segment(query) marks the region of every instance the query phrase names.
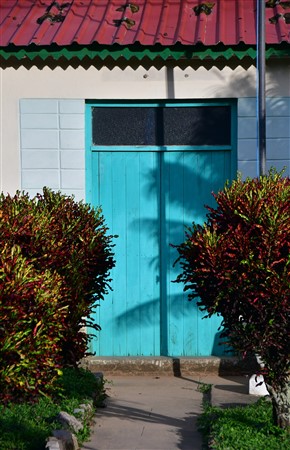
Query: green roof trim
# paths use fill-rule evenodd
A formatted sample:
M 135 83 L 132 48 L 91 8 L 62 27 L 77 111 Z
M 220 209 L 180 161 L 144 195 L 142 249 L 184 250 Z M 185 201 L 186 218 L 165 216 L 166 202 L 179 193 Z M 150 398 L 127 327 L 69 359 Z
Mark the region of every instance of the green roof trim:
M 32 61 L 36 58 L 40 58 L 44 61 L 49 58 L 56 60 L 63 58 L 69 61 L 75 58 L 81 61 L 85 58 L 93 59 L 97 58 L 103 60 L 109 57 L 116 61 L 121 58 L 128 61 L 132 58 L 136 58 L 140 61 L 145 58 L 152 60 L 159 58 L 164 60 L 171 59 L 177 60 L 182 59 L 198 59 L 202 60 L 208 58 L 215 60 L 222 57 L 228 60 L 233 57 L 240 59 L 247 57 L 254 59 L 256 58 L 256 47 L 246 45 L 242 43 L 235 46 L 227 46 L 220 44 L 209 47 L 199 44 L 192 46 L 186 46 L 178 43 L 173 46 L 165 47 L 159 44 L 145 47 L 138 43 L 128 46 L 121 46 L 117 44 L 109 46 L 94 44 L 87 46 L 82 46 L 75 44 L 63 47 L 52 45 L 45 47 L 39 47 L 33 44 L 25 47 L 19 47 L 12 45 L 5 47 L 0 47 L 0 57 L 7 61 L 11 58 L 15 58 L 19 60 L 27 59 Z M 266 46 L 266 58 L 275 57 L 290 57 L 290 45 L 286 43 L 282 43 L 278 45 L 270 45 Z

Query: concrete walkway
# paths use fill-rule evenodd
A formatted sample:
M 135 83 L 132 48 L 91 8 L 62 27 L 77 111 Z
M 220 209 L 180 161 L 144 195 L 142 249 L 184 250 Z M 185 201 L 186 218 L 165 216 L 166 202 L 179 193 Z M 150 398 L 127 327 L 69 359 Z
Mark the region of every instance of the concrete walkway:
M 197 419 L 202 411 L 202 404 L 203 394 L 198 388 L 201 383 L 213 384 L 212 393 L 212 404 L 223 406 L 252 403 L 256 398 L 247 394 L 248 390 L 248 379 L 244 377 L 233 377 L 223 378 L 213 375 L 204 375 L 189 377 L 157 376 L 147 375 L 145 376 L 112 376 L 107 379 L 112 381 L 107 386 L 107 392 L 109 396 L 106 408 L 97 411 L 90 441 L 83 445 L 82 450 L 172 450 L 176 449 L 189 450 L 197 450 L 202 449 L 202 440 L 196 425 Z

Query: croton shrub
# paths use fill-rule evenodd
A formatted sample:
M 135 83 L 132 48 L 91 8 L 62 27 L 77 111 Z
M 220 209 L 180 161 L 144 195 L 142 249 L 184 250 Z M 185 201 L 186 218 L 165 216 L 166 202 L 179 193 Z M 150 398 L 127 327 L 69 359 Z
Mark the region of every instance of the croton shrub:
M 53 386 L 61 366 L 61 349 L 60 342 L 63 337 L 64 325 L 67 312 L 67 308 L 58 306 L 58 301 L 62 293 L 62 284 L 59 276 L 46 270 L 39 272 L 22 256 L 20 247 L 15 246 L 11 249 L 7 244 L 0 251 L 0 315 L 1 319 L 0 332 L 0 399 L 6 402 L 10 400 L 19 401 L 27 398 L 32 399 L 41 392 L 51 394 L 53 390 Z
M 1 194 L 0 199 L 0 241 L 1 245 L 0 264 L 0 385 L 7 387 L 0 391 L 0 396 L 27 397 L 50 392 L 61 367 L 69 365 L 76 365 L 87 353 L 92 331 L 100 329 L 99 325 L 92 322 L 91 316 L 98 301 L 102 300 L 110 287 L 109 273 L 114 264 L 112 238 L 109 234 L 100 209 L 96 210 L 81 202 L 44 188 L 42 193 L 31 199 L 27 194 L 18 192 L 13 196 Z
M 290 426 L 290 384 L 289 380 L 290 360 L 290 179 L 270 170 L 269 175 L 243 181 L 239 178 L 215 195 L 216 208 L 208 208 L 207 222 L 203 225 L 195 225 L 188 230 L 185 242 L 178 246 L 179 260 L 182 270 L 177 281 L 184 283 L 185 289 L 189 291 L 189 299 L 198 298 L 198 304 L 208 318 L 216 313 L 223 317 L 224 334 L 233 348 L 242 354 L 249 352 L 259 354 L 265 365 L 264 376 L 273 400 L 275 416 L 279 425 Z

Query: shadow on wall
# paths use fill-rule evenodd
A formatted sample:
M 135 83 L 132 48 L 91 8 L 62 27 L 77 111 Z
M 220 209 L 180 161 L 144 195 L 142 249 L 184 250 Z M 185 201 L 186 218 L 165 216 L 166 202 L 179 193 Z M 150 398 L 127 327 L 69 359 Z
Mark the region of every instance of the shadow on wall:
M 208 90 L 207 89 L 208 98 L 214 98 L 218 97 L 229 98 L 254 97 L 256 96 L 256 90 L 255 67 L 250 67 L 247 71 L 240 67 L 233 72 L 229 72 L 219 71 L 217 68 L 215 71 L 215 76 L 220 82 L 215 83 L 213 82 Z
M 245 98 L 256 97 L 256 68 L 253 63 L 251 66 L 245 68 L 240 66 L 234 68 L 233 72 L 224 72 L 224 66 L 221 70 L 214 67 L 214 75 L 220 82 L 215 83 L 213 79 L 210 87 L 207 91 L 207 98 L 214 98 L 221 97 L 226 98 Z M 266 66 L 266 96 L 275 98 L 290 97 L 289 76 L 286 74 L 289 73 L 290 67 L 289 62 L 286 67 L 285 62 L 267 61 Z

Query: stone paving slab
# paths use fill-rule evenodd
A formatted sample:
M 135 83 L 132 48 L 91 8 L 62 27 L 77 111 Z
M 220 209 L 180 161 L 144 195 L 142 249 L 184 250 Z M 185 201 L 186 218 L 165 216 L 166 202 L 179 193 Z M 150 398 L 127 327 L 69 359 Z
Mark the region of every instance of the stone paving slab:
M 198 390 L 199 383 L 213 384 L 212 395 L 212 400 L 214 404 L 223 406 L 249 403 L 256 401 L 256 397 L 248 395 L 248 379 L 244 377 L 231 377 L 223 378 L 213 375 L 204 375 L 188 377 L 159 376 L 112 376 L 107 378 L 113 382 L 107 385 L 107 392 L 109 396 L 106 409 L 98 409 L 95 418 L 95 422 L 90 440 L 82 446 L 82 450 L 172 450 L 176 449 L 189 450 L 197 450 L 202 449 L 202 441 L 201 436 L 197 429 L 196 422 L 202 410 L 203 393 Z

